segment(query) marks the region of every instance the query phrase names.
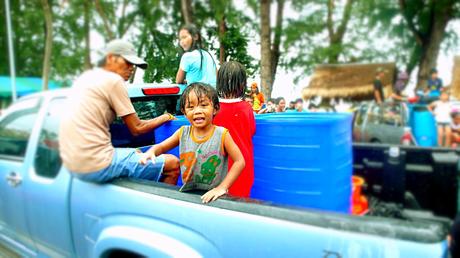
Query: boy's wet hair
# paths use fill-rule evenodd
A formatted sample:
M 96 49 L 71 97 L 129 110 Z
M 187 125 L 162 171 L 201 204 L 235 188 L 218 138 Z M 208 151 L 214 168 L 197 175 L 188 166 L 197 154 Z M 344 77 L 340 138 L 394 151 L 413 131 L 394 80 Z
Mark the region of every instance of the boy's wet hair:
M 216 89 L 217 87 L 218 96 L 222 98 L 243 98 L 245 94 L 247 79 L 246 71 L 244 66 L 240 63 L 236 61 L 229 61 L 222 64 L 218 71 L 217 76 Z
M 185 110 L 186 102 L 190 102 L 189 97 L 190 93 L 193 91 L 196 95 L 198 99 L 198 102 L 202 102 L 201 101 L 203 97 L 207 97 L 212 103 L 215 110 L 218 111 L 220 108 L 220 106 L 217 93 L 215 89 L 211 86 L 207 84 L 198 82 L 194 83 L 193 83 L 186 87 L 180 99 L 180 108 L 181 112 L 185 114 Z

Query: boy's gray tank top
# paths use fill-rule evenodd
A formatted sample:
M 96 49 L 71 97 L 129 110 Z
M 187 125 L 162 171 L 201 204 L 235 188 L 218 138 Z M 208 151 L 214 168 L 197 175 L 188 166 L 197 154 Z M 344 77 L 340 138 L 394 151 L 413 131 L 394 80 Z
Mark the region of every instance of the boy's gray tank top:
M 225 137 L 228 133 L 228 130 L 223 127 L 218 126 L 214 126 L 213 132 L 208 136 L 202 139 L 199 139 L 193 135 L 192 126 L 182 126 L 180 129 L 180 142 L 179 146 L 180 150 L 180 166 L 182 179 L 184 184 L 180 191 L 196 189 L 209 190 L 219 185 L 227 174 L 228 168 L 228 159 L 224 152 L 224 146 L 223 146 Z

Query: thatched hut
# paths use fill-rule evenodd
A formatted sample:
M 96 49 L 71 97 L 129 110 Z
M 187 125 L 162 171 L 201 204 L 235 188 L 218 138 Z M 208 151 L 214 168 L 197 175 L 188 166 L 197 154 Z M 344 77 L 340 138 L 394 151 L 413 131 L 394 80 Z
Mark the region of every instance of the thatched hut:
M 454 59 L 454 63 L 452 71 L 452 75 L 451 88 L 451 92 L 452 96 L 456 98 L 456 99 L 460 99 L 460 56 L 455 56 Z
M 347 64 L 321 65 L 317 66 L 308 86 L 302 90 L 302 97 L 306 100 L 316 96 L 320 96 L 327 99 L 336 98 L 340 98 L 356 100 L 369 100 L 373 99 L 373 82 L 375 78 L 376 72 L 379 67 L 383 68 L 385 72 L 384 78 L 382 80 L 386 98 L 391 93 L 396 71 L 396 66 L 395 63 L 355 64 Z

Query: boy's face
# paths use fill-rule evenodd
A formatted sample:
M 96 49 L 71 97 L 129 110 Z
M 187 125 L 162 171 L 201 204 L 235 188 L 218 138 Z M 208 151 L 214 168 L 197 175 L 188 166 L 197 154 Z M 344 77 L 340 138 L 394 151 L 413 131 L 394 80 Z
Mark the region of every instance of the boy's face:
M 433 79 L 433 80 L 437 78 L 438 76 L 438 74 L 436 73 L 432 73 L 431 75 L 431 79 Z
M 199 101 L 198 97 L 194 91 L 191 91 L 185 103 L 185 114 L 191 125 L 197 128 L 203 128 L 212 124 L 213 117 L 216 113 L 214 106 L 212 102 L 209 98 L 205 96 L 201 96 Z

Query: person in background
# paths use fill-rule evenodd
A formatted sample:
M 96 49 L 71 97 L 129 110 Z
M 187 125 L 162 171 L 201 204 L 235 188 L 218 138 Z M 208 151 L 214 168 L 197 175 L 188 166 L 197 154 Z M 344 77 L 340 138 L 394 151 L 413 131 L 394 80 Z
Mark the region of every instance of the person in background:
M 251 85 L 251 94 L 253 97 L 254 101 L 253 110 L 256 112 L 260 111 L 262 107 L 265 102 L 265 98 L 263 93 L 259 91 L 258 86 L 256 82 L 253 82 Z
M 276 108 L 275 101 L 275 99 L 271 98 L 267 101 L 265 108 L 261 109 L 258 113 L 259 114 L 270 113 L 274 113 Z
M 201 83 L 192 83 L 184 91 L 180 101 L 180 108 L 190 122 L 191 126 L 183 126 L 176 131 L 172 136 L 160 143 L 154 145 L 147 151 L 141 155 L 140 164 L 146 164 L 149 160 L 156 161 L 156 156 L 164 153 L 179 145 L 180 151 L 180 164 L 181 174 L 184 184 L 182 190 L 186 187 L 187 190 L 199 189 L 208 191 L 201 198 L 203 203 L 207 203 L 215 200 L 221 196 L 226 194 L 238 177 L 245 166 L 245 161 L 241 152 L 226 128 L 214 125 L 213 120 L 219 109 L 219 102 L 216 90 L 212 86 Z M 228 170 L 228 157 L 233 161 L 233 165 Z M 249 109 L 248 103 L 242 102 L 248 109 Z
M 275 101 L 275 107 L 276 105 L 275 111 L 276 113 L 285 112 L 286 110 L 286 102 L 284 98 L 285 97 L 278 97 Z
M 428 96 L 432 98 L 437 98 L 440 96 L 442 87 L 443 87 L 443 83 L 441 79 L 438 77 L 438 73 L 437 69 L 433 68 L 430 71 L 430 77 L 427 81 L 427 86 Z
M 248 103 L 249 103 L 249 104 L 251 107 L 252 109 L 254 102 L 254 98 L 250 95 L 244 95 L 243 100 Z
M 379 104 L 383 103 L 385 98 L 383 88 L 382 80 L 385 74 L 385 70 L 381 67 L 378 67 L 376 71 L 376 75 L 373 83 L 374 91 L 374 100 Z
M 460 113 L 459 111 L 455 111 L 451 113 L 452 120 L 451 125 L 450 125 L 452 133 L 452 138 L 451 143 L 452 141 L 452 147 L 457 148 L 459 143 L 460 143 Z
M 449 100 L 449 94 L 446 89 L 441 92 L 440 99 L 431 103 L 431 104 L 427 106 L 430 112 L 432 112 L 435 118 L 437 124 L 438 142 L 438 146 L 449 147 L 451 146 L 451 141 L 452 137 L 451 132 L 451 116 L 452 106 Z
M 290 100 L 289 105 L 286 109 L 286 112 L 296 112 L 295 105 L 296 107 L 296 103 L 295 101 L 291 101 Z
M 230 195 L 241 197 L 249 197 L 254 180 L 254 161 L 253 144 L 252 139 L 255 133 L 256 128 L 254 112 L 251 106 L 241 99 L 244 95 L 244 91 L 247 79 L 245 67 L 238 62 L 234 61 L 223 63 L 217 74 L 217 89 L 219 97 L 220 106 L 220 110 L 214 119 L 214 124 L 227 128 L 235 142 L 243 154 L 246 165 L 238 178 L 229 189 Z M 233 160 L 229 159 L 229 169 L 233 164 Z
M 398 74 L 397 79 L 393 87 L 393 91 L 391 95 L 390 94 L 390 99 L 393 101 L 397 101 L 401 102 L 409 100 L 408 99 L 408 98 L 402 94 L 402 93 L 405 88 L 407 84 L 408 78 L 409 78 L 407 73 L 403 71 Z
M 195 82 L 202 82 L 211 85 L 215 87 L 216 83 L 216 75 L 217 67 L 215 62 L 209 52 L 203 49 L 202 38 L 198 28 L 193 24 L 185 24 L 179 31 L 179 43 L 181 47 L 185 52 L 182 56 L 180 61 L 180 65 L 176 75 L 176 83 L 189 85 Z
M 295 110 L 298 112 L 307 112 L 304 108 L 304 106 L 303 108 L 304 103 L 302 98 L 297 98 L 295 102 Z
M 60 152 L 64 167 L 70 171 L 75 177 L 85 181 L 100 183 L 104 183 L 120 177 L 138 178 L 165 182 L 175 185 L 179 174 L 179 165 L 174 156 L 168 154 L 157 158 L 154 163 L 149 163 L 144 166 L 139 166 L 139 156 L 134 148 L 115 148 L 111 142 L 110 125 L 117 116 L 121 117 L 131 134 L 136 135 L 147 133 L 175 118 L 170 114 L 165 114 L 150 120 L 140 120 L 130 100 L 125 83 L 131 76 L 135 65 L 145 70 L 147 63 L 137 56 L 134 46 L 131 43 L 119 39 L 108 42 L 104 58 L 99 61 L 98 67 L 85 72 L 74 81 L 68 101 L 68 106 L 67 114 L 60 124 L 59 138 Z M 162 170 L 163 166 L 170 168 Z

